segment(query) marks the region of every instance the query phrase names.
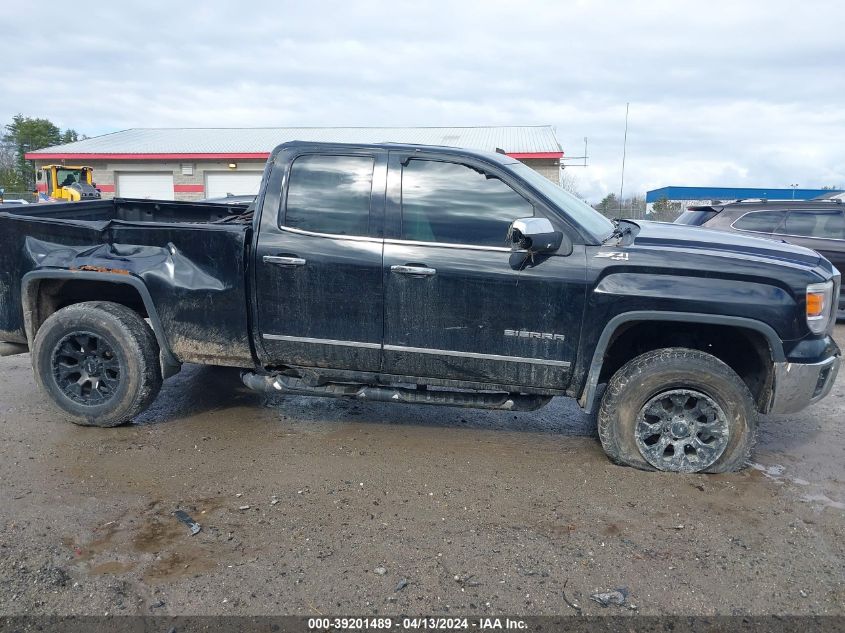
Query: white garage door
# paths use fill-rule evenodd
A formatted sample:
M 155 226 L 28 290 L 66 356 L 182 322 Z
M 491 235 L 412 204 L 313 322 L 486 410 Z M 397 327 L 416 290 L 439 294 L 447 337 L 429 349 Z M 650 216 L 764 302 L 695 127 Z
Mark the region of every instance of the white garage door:
M 225 197 L 229 194 L 234 195 L 256 195 L 260 187 L 263 172 L 257 171 L 244 171 L 242 172 L 205 172 L 205 195 L 209 198 Z
M 173 177 L 172 172 L 117 172 L 116 177 L 117 188 L 116 193 L 117 197 L 167 200 L 174 200 Z

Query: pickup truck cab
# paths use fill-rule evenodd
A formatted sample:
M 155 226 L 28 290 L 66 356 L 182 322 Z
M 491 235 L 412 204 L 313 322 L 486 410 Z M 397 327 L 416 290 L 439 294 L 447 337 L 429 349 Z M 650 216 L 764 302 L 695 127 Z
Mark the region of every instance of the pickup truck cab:
M 704 229 L 647 222 L 611 221 L 526 166 L 507 156 L 441 147 L 402 145 L 352 145 L 293 142 L 278 146 L 268 158 L 259 195 L 250 206 L 121 199 L 28 207 L 0 214 L 0 339 L 29 348 L 37 381 L 59 407 L 80 424 L 110 426 L 128 422 L 154 400 L 163 380 L 188 362 L 240 367 L 246 385 L 258 391 L 509 410 L 539 408 L 555 396 L 572 396 L 589 412 L 597 410 L 600 442 L 614 462 L 642 468 L 686 472 L 719 472 L 743 467 L 752 447 L 758 413 L 793 413 L 827 395 L 838 371 L 840 351 L 830 336 L 841 276 L 826 259 L 802 247 Z

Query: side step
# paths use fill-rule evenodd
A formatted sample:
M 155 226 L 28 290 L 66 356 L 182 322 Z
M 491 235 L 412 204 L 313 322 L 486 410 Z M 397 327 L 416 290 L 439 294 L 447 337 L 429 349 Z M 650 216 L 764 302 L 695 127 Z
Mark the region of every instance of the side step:
M 252 390 L 263 393 L 276 393 L 339 398 L 344 397 L 363 400 L 415 404 L 424 404 L 486 409 L 520 411 L 533 411 L 546 405 L 553 397 L 548 395 L 531 395 L 500 392 L 472 392 L 420 389 L 341 383 L 332 383 L 316 386 L 309 385 L 300 378 L 276 375 L 263 375 L 245 371 L 242 375 L 243 383 Z

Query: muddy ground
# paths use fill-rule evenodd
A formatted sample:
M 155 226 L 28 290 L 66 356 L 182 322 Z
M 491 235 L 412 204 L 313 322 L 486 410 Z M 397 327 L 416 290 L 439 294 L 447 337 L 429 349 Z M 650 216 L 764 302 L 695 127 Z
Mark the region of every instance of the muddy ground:
M 286 397 L 268 401 L 241 388 L 235 371 L 190 366 L 168 382 L 153 408 L 133 425 L 114 429 L 79 428 L 68 423 L 35 388 L 27 356 L 0 358 L 0 614 L 334 614 L 602 614 L 629 610 L 649 614 L 843 614 L 845 595 L 845 374 L 825 401 L 798 415 L 764 419 L 752 468 L 729 475 L 678 475 L 641 472 L 609 464 L 596 440 L 595 421 L 563 398 L 535 413 L 508 413 Z M 620 587 L 628 588 L 627 604 L 606 609 L 588 599 L 591 593 Z M 195 537 L 171 513 L 184 509 L 203 526 Z M 845 343 L 845 326 L 838 326 L 837 337 Z

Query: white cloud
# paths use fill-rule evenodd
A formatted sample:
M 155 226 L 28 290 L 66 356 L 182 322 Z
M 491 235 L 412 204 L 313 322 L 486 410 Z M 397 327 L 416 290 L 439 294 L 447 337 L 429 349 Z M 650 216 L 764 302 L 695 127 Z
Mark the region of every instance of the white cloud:
M 582 193 L 594 200 L 619 188 L 625 101 L 631 101 L 626 189 L 631 194 L 666 185 L 845 185 L 845 45 L 841 36 L 845 7 L 839 2 L 528 2 L 496 1 L 404 3 L 350 2 L 155 3 L 92 1 L 83 29 L 36 29 L 27 11 L 7 15 L 0 47 L 0 121 L 19 113 L 46 117 L 90 135 L 131 127 L 173 126 L 554 124 L 567 155 L 581 155 L 584 135 L 590 138 L 591 166 L 576 172 Z M 38 14 L 60 14 L 67 5 L 50 2 L 39 4 Z

